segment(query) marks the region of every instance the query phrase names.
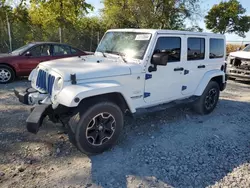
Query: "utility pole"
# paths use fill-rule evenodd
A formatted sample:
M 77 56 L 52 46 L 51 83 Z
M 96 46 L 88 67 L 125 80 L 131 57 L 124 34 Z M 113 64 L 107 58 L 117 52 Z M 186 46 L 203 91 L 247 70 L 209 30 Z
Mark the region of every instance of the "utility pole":
M 90 53 L 92 49 L 92 45 L 93 35 L 93 26 L 91 30 L 91 35 L 90 48 Z
M 7 25 L 9 40 L 9 47 L 11 53 L 12 51 L 12 41 L 11 34 L 10 25 L 7 12 L 6 13 Z
M 97 45 L 98 45 L 100 40 L 99 35 L 99 30 L 97 33 Z
M 59 28 L 59 35 L 60 43 L 62 43 L 62 31 L 60 26 Z

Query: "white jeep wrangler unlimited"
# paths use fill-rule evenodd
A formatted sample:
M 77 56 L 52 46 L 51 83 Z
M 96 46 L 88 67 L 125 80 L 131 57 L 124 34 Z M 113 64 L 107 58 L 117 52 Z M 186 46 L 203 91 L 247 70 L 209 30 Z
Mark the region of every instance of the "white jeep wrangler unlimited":
M 45 115 L 53 122 L 61 122 L 68 126 L 68 132 L 70 140 L 82 153 L 93 154 L 103 152 L 113 145 L 122 131 L 125 113 L 132 114 L 149 109 L 157 109 L 157 107 L 168 107 L 181 102 L 191 102 L 195 110 L 201 114 L 207 114 L 213 111 L 219 98 L 220 91 L 224 90 L 226 86 L 225 39 L 223 35 L 180 31 L 141 29 L 117 29 L 108 30 L 102 39 L 94 55 L 61 59 L 40 63 L 38 67 L 32 71 L 29 77 L 32 87 L 22 91 L 14 90 L 21 103 L 34 105 L 26 122 L 28 131 L 37 133 Z

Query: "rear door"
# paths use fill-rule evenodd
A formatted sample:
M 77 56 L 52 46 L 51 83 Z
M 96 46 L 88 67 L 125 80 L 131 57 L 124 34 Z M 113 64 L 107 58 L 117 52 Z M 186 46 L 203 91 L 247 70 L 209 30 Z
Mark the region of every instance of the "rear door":
M 184 54 L 186 59 L 186 63 L 185 61 L 186 67 L 185 78 L 183 83 L 184 87 L 182 90 L 182 95 L 186 96 L 190 96 L 193 95 L 200 82 L 207 70 L 207 59 L 205 51 L 207 50 L 207 40 L 205 36 L 200 36 L 186 35 L 185 39 L 187 44 L 186 49 L 186 54 Z

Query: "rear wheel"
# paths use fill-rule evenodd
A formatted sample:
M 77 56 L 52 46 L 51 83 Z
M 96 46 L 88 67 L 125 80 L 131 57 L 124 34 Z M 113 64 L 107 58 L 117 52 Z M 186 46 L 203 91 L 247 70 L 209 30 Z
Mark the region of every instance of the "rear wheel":
M 111 102 L 101 102 L 89 107 L 87 110 L 79 109 L 79 112 L 70 119 L 69 124 L 70 128 L 69 135 L 70 141 L 82 152 L 88 154 L 95 154 L 100 153 L 112 147 L 113 145 L 118 139 L 123 127 L 123 114 L 120 108 L 115 104 Z
M 0 84 L 4 84 L 9 83 L 13 81 L 14 81 L 15 77 L 15 73 L 13 69 L 10 67 L 6 65 L 0 65 Z
M 208 114 L 212 112 L 215 108 L 217 104 L 219 97 L 220 93 L 220 89 L 218 83 L 214 81 L 210 81 L 207 86 L 203 93 L 195 103 L 194 105 L 194 109 L 197 113 L 202 114 Z

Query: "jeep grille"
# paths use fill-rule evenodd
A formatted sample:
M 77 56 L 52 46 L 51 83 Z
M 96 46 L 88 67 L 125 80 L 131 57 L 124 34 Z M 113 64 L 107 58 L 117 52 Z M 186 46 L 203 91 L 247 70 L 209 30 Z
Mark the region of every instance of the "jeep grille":
M 50 74 L 49 74 L 43 70 L 40 69 L 38 73 L 37 79 L 36 82 L 36 86 L 42 90 L 50 94 L 51 96 L 52 92 L 53 86 L 55 80 L 55 76 L 53 76 Z

